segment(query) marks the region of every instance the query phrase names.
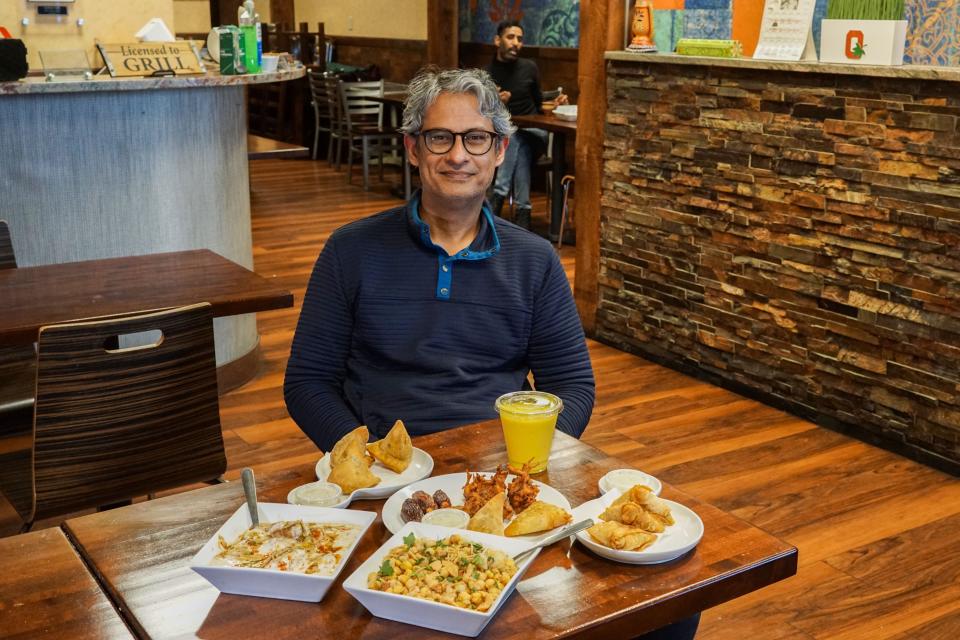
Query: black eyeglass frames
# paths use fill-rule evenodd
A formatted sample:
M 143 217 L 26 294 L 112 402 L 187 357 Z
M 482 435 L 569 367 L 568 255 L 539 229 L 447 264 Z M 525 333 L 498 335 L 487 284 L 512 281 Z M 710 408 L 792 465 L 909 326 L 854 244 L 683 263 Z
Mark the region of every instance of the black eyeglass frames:
M 472 155 L 480 156 L 485 154 L 492 148 L 494 141 L 501 137 L 494 132 L 480 129 L 475 129 L 462 132 L 456 132 L 445 129 L 432 129 L 419 132 L 429 152 L 436 154 L 443 154 L 449 152 L 453 147 L 458 136 L 466 151 Z

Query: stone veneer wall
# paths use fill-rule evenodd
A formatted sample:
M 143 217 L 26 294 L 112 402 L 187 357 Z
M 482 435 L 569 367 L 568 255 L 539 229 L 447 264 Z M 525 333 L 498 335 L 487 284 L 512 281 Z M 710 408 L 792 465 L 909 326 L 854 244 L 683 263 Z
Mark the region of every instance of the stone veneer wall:
M 956 473 L 960 466 L 960 83 L 670 64 L 609 62 L 596 338 L 744 392 L 819 422 Z

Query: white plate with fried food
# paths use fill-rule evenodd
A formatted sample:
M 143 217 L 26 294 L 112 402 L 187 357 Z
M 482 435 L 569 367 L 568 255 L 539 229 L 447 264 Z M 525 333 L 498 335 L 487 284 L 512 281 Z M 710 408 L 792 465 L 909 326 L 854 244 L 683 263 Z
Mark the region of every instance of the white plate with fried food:
M 613 490 L 598 498 L 584 503 L 573 510 L 574 521 L 592 518 L 598 523 L 593 527 L 575 534 L 579 541 L 596 554 L 608 559 L 630 564 L 659 564 L 679 558 L 694 548 L 703 537 L 704 529 L 702 521 L 696 513 L 682 504 L 653 496 L 648 499 L 652 511 L 634 502 L 620 490 Z M 640 551 L 622 550 L 640 546 Z
M 401 474 L 389 469 L 378 461 L 373 462 L 369 467 L 369 471 L 380 480 L 374 487 L 357 489 L 350 493 L 350 501 L 361 499 L 380 499 L 388 497 L 403 487 L 429 476 L 433 469 L 434 462 L 431 456 L 424 450 L 414 447 L 410 464 Z M 330 454 L 323 456 L 317 463 L 315 469 L 318 480 L 326 480 L 330 474 Z
M 475 491 L 467 490 L 472 499 L 464 498 L 464 488 L 468 482 L 468 473 L 456 473 L 432 477 L 406 486 L 392 495 L 384 505 L 381 515 L 384 525 L 392 533 L 399 531 L 411 517 L 406 519 L 402 512 L 404 501 L 418 494 L 422 500 L 427 496 L 436 499 L 438 490 L 448 498 L 450 504 L 437 506 L 463 507 L 473 516 L 494 496 L 480 495 Z M 476 487 L 478 479 L 489 484 L 491 493 L 495 494 L 505 489 L 508 496 L 512 496 L 514 501 L 506 500 L 503 515 L 503 524 L 507 525 L 515 519 L 514 504 L 522 512 L 537 502 L 545 503 L 563 510 L 567 516 L 562 524 L 569 524 L 571 507 L 566 497 L 554 488 L 525 476 L 519 476 L 519 482 L 517 475 L 507 473 L 504 467 L 497 472 L 487 472 L 470 475 L 474 481 L 472 486 Z M 553 529 L 531 534 L 519 535 L 515 538 L 532 544 L 549 535 Z M 494 486 L 500 487 L 500 491 L 495 490 Z M 428 512 L 429 506 L 423 511 Z M 512 484 L 515 490 L 510 490 Z

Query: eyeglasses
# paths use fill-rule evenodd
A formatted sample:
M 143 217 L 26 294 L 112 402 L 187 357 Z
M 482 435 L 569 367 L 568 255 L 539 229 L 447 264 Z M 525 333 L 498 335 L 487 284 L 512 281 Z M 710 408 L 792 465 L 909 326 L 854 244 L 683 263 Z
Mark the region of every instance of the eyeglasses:
M 465 149 L 469 154 L 478 156 L 486 154 L 492 148 L 494 140 L 498 140 L 500 136 L 494 132 L 476 129 L 463 132 L 455 132 L 445 129 L 429 129 L 420 133 L 428 150 L 435 154 L 445 154 L 453 148 L 457 137 L 459 137 Z

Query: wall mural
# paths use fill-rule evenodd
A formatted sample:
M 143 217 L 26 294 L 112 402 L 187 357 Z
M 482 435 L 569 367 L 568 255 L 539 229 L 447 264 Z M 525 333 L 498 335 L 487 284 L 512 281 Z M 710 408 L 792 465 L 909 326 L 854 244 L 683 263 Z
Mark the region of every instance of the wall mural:
M 465 42 L 492 43 L 496 33 L 496 28 L 500 21 L 513 19 L 520 20 L 524 30 L 525 44 L 533 46 L 576 47 L 579 39 L 579 18 L 580 4 L 578 0 L 459 0 L 460 40 Z
M 526 44 L 536 46 L 577 47 L 579 35 L 579 0 L 460 0 L 460 41 L 492 44 L 498 22 L 507 19 L 519 19 L 524 27 Z M 730 39 L 737 20 L 759 20 L 759 14 L 736 11 L 739 0 L 654 0 L 654 21 L 656 45 L 662 51 L 672 51 L 680 37 Z M 906 18 L 909 22 L 905 63 L 950 66 L 960 66 L 960 0 L 906 0 Z M 813 29 L 815 41 L 819 47 L 821 21 L 825 15 L 827 0 L 817 0 Z

